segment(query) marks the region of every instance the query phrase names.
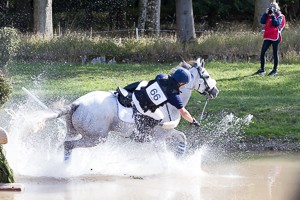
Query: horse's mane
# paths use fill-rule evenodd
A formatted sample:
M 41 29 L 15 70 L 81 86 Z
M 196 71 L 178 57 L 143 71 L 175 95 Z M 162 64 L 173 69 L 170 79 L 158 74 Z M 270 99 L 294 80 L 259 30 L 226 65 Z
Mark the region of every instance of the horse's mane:
M 171 69 L 171 76 L 177 69 L 182 68 L 189 70 L 189 69 L 193 67 L 188 63 L 184 61 L 183 61 L 179 63 L 180 64 L 175 67 Z

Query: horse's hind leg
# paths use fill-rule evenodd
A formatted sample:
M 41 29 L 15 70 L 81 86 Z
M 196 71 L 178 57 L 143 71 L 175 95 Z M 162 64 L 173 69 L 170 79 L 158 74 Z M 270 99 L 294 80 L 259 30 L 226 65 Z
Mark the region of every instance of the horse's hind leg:
M 67 141 L 64 142 L 64 161 L 69 160 L 70 157 L 73 149 L 76 148 L 84 148 L 97 146 L 98 144 L 103 143 L 106 141 L 106 138 L 99 138 L 99 136 L 91 135 L 84 135 L 81 139 L 77 140 Z
M 72 122 L 72 116 L 71 114 L 67 114 L 65 119 L 66 119 L 67 128 L 67 132 L 65 140 L 68 141 L 72 140 L 76 140 L 80 139 L 81 135 L 82 134 L 78 134 L 78 133 L 75 129 Z

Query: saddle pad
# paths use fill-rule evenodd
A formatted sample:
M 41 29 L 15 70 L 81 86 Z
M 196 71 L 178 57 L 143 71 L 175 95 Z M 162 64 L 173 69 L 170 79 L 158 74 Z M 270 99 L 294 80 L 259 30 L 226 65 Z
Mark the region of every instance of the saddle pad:
M 118 116 L 120 120 L 128 123 L 134 123 L 133 112 L 132 108 L 128 108 L 121 105 L 117 99 L 118 109 Z

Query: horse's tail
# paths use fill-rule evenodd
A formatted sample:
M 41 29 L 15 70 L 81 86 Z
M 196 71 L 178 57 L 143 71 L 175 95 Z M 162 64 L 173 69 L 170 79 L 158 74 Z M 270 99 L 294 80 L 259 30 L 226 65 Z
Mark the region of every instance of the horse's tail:
M 70 113 L 72 113 L 77 109 L 79 105 L 72 103 L 74 104 L 70 104 L 68 105 L 63 107 L 63 108 L 56 110 L 56 114 L 57 114 L 55 118 L 58 118 L 62 116 L 66 115 Z

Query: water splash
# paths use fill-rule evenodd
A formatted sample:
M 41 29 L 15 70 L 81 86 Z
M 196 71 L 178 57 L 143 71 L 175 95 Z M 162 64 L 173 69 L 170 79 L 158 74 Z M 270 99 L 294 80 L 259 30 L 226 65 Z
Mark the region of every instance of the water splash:
M 0 113 L 1 118 L 0 125 L 5 124 L 9 134 L 9 143 L 5 146 L 6 156 L 10 164 L 16 175 L 32 176 L 37 177 L 55 177 L 64 178 L 98 174 L 102 175 L 119 176 L 151 176 L 161 174 L 166 174 L 189 176 L 196 176 L 204 173 L 201 169 L 203 153 L 213 158 L 215 153 L 208 153 L 208 149 L 222 146 L 231 145 L 242 137 L 240 133 L 242 128 L 251 122 L 252 116 L 249 115 L 244 118 L 238 118 L 231 114 L 220 116 L 218 123 L 212 122 L 203 126 L 203 132 L 194 134 L 192 129 L 187 131 L 190 142 L 190 152 L 185 158 L 179 159 L 175 158 L 171 152 L 157 152 L 154 146 L 150 144 L 141 144 L 133 143 L 125 139 L 121 136 L 115 133 L 110 134 L 106 143 L 92 148 L 82 148 L 74 149 L 71 160 L 67 163 L 63 161 L 63 150 L 62 146 L 66 133 L 66 126 L 57 120 L 52 120 L 46 123 L 46 119 L 54 114 L 49 110 L 44 110 L 29 98 L 20 104 L 16 100 L 12 100 L 10 106 L 6 109 L 7 113 Z M 61 106 L 60 102 L 55 102 L 54 104 Z
M 252 121 L 253 115 L 249 114 L 241 118 L 235 116 L 231 113 L 222 113 L 217 116 L 213 116 L 209 117 L 216 119 L 212 122 L 207 122 L 206 124 L 202 124 L 201 130 L 189 130 L 190 134 L 189 137 L 190 149 L 196 149 L 204 145 L 214 149 L 219 149 L 222 151 L 230 150 L 231 151 L 244 150 L 245 147 L 243 142 L 245 139 L 244 130 Z
M 1 119 L 7 118 L 4 120 L 0 120 L 0 126 L 5 126 L 9 133 L 9 143 L 4 146 L 6 152 L 6 156 L 16 176 L 50 177 L 65 178 L 89 175 L 132 176 L 151 176 L 161 174 L 184 174 L 186 171 L 193 172 L 193 176 L 201 174 L 201 150 L 196 151 L 195 153 L 178 161 L 171 152 L 157 152 L 152 144 L 138 144 L 130 141 L 115 133 L 110 134 L 106 143 L 92 148 L 82 148 L 74 149 L 71 160 L 67 163 L 63 161 L 63 150 L 62 146 L 66 133 L 65 125 L 56 120 L 45 121 L 54 113 L 49 110 L 44 110 L 38 106 L 30 98 L 17 106 L 13 103 L 5 109 L 9 113 L 0 112 Z

